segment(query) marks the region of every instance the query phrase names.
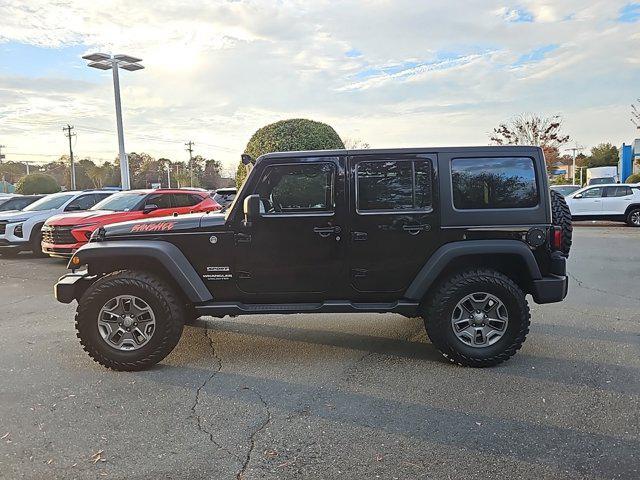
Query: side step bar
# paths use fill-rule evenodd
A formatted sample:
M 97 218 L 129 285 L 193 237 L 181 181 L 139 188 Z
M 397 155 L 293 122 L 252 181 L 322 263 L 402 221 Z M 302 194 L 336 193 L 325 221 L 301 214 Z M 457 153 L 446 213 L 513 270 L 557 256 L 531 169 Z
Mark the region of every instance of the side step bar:
M 329 301 L 314 303 L 259 304 L 250 304 L 231 302 L 213 302 L 197 305 L 196 310 L 200 316 L 207 315 L 215 317 L 260 314 L 286 314 L 309 313 L 397 313 L 409 317 L 417 316 L 419 302 L 405 301 L 400 301 L 385 303 L 356 303 L 348 301 Z

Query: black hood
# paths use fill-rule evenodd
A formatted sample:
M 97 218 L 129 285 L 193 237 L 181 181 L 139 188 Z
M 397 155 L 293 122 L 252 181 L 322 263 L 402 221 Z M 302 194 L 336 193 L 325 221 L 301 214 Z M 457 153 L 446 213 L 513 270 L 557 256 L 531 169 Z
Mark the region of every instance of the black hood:
M 214 213 L 195 213 L 176 216 L 157 217 L 113 224 L 103 227 L 104 231 L 103 238 L 114 237 L 127 237 L 160 233 L 182 232 L 189 231 L 196 231 L 203 227 L 213 227 L 225 225 L 225 218 L 224 214 Z

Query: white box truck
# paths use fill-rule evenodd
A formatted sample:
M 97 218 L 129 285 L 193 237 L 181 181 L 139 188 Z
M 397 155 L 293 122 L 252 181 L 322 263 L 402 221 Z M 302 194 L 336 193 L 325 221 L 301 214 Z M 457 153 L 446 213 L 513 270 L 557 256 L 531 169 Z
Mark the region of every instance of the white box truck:
M 605 184 L 614 183 L 619 183 L 619 179 L 617 170 L 617 166 L 603 166 L 601 167 L 595 167 L 587 169 L 586 177 L 587 185 Z

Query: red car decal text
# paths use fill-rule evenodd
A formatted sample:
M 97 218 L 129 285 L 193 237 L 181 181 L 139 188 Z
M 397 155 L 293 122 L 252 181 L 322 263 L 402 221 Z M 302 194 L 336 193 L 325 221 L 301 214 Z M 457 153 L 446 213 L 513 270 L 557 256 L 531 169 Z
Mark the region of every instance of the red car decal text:
M 161 222 L 157 223 L 143 223 L 134 225 L 131 229 L 131 232 L 145 232 L 168 231 L 173 230 L 175 223 L 173 222 Z

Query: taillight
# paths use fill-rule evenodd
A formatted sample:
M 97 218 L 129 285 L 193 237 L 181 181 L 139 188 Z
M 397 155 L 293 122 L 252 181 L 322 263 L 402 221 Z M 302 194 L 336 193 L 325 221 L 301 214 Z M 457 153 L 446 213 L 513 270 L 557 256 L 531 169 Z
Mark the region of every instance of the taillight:
M 551 245 L 554 250 L 561 250 L 562 248 L 562 228 L 557 226 L 555 226 L 553 230 L 552 241 L 552 245 Z

